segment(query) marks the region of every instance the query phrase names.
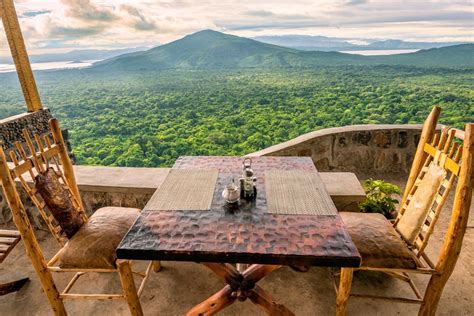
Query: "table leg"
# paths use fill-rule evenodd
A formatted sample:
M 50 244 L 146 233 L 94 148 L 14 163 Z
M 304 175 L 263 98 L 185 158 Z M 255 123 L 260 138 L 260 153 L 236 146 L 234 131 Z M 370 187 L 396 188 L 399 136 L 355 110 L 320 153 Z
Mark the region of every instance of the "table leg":
M 269 315 L 282 316 L 294 316 L 294 313 L 287 308 L 283 305 L 275 302 L 270 294 L 262 289 L 260 286 L 256 285 L 250 292 L 248 297 L 253 303 L 259 307 Z
M 233 291 L 231 287 L 228 285 L 221 290 L 215 294 L 199 304 L 194 307 L 186 313 L 186 316 L 192 316 L 196 315 L 203 316 L 213 315 L 228 306 L 234 303 L 234 301 L 237 299 L 231 295 Z
M 249 267 L 249 264 L 247 264 L 237 263 L 236 266 L 237 270 L 242 273 L 243 272 Z
M 241 272 L 235 267 L 229 264 L 223 263 L 203 263 L 203 265 L 213 271 L 216 275 L 225 280 L 228 285 L 214 295 L 192 308 L 186 315 L 190 316 L 201 315 L 212 315 L 217 312 L 234 303 L 235 300 L 244 301 L 248 298 L 255 304 L 265 311 L 268 315 L 275 315 L 288 316 L 294 314 L 283 305 L 276 303 L 271 296 L 260 287 L 255 284 L 268 274 L 282 266 L 276 265 L 250 265 L 245 271 Z

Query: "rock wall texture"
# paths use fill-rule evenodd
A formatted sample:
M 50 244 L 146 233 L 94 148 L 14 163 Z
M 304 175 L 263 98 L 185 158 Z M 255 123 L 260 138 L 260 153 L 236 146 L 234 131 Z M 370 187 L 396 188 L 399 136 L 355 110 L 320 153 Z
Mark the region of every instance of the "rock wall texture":
M 0 120 L 0 138 L 3 142 L 2 146 L 6 150 L 13 147 L 15 141 L 25 142 L 22 133 L 24 128 L 27 128 L 30 133 L 35 134 L 42 134 L 48 131 L 48 121 L 53 117 L 48 109 L 44 109 L 39 111 L 29 113 L 25 113 Z
M 294 139 L 251 154 L 249 156 L 271 155 L 278 156 L 310 156 L 319 171 L 347 171 L 354 172 L 359 177 L 364 177 L 383 174 L 398 175 L 403 178 L 408 174 L 421 133 L 422 125 L 356 125 L 350 126 L 320 130 L 303 135 Z
M 319 171 L 348 171 L 353 172 L 358 176 L 359 180 L 371 176 L 394 174 L 402 178 L 406 178 L 421 134 L 422 125 L 359 125 L 321 130 L 313 132 L 249 155 L 250 156 L 272 155 L 281 156 L 311 156 Z M 136 191 L 124 191 L 85 189 L 80 187 L 81 194 L 86 209 L 89 214 L 103 206 L 119 206 L 143 208 L 152 194 L 152 190 Z M 5 128 L 20 137 L 22 126 L 35 123 L 40 125 L 33 128 L 41 128 L 51 117 L 48 110 L 41 114 L 30 113 L 23 118 L 27 122 L 7 122 L 15 127 L 0 125 L 2 136 Z M 32 224 L 38 229 L 45 229 L 43 222 L 27 196 L 23 193 L 22 200 L 29 211 Z M 0 225 L 11 225 L 11 214 L 6 202 L 0 194 Z M 10 134 L 6 134 L 9 141 L 14 138 Z
M 101 192 L 84 190 L 80 190 L 81 195 L 86 211 L 89 216 L 96 210 L 102 207 L 111 206 L 136 207 L 142 209 L 151 197 L 152 193 L 132 193 L 110 192 Z M 26 193 L 18 183 L 17 188 L 30 219 L 30 221 L 35 228 L 47 231 L 48 229 L 41 217 L 37 209 Z M 13 227 L 12 214 L 2 193 L 0 193 L 0 227 Z
M 15 116 L 10 117 L 0 120 L 0 139 L 2 143 L 2 146 L 5 151 L 13 147 L 16 141 L 24 142 L 25 140 L 22 133 L 25 128 L 32 134 L 43 134 L 49 131 L 49 127 L 48 122 L 53 116 L 47 108 L 34 112 L 23 113 Z M 75 162 L 75 158 L 71 151 L 71 146 L 69 140 L 68 130 L 64 129 L 62 131 L 63 137 L 69 150 L 72 161 Z

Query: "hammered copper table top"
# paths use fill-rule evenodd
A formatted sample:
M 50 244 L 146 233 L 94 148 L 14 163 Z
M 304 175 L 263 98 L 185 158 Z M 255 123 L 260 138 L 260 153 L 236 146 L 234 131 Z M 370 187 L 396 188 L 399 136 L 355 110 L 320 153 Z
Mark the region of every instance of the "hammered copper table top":
M 253 202 L 246 202 L 242 200 L 239 206 L 231 208 L 227 207 L 221 196 L 222 189 L 231 179 L 240 177 L 243 159 L 239 157 L 195 157 L 185 156 L 178 159 L 173 168 L 219 168 L 219 174 L 210 211 L 157 211 L 149 209 L 143 210 L 137 220 L 117 248 L 117 257 L 123 259 L 208 262 L 247 263 L 261 264 L 335 266 L 356 267 L 360 265 L 360 256 L 347 231 L 340 216 L 320 215 L 279 215 L 266 213 L 266 200 L 263 174 L 267 170 L 296 170 L 317 171 L 311 159 L 307 157 L 263 157 L 253 158 L 252 167 L 257 178 L 257 199 Z

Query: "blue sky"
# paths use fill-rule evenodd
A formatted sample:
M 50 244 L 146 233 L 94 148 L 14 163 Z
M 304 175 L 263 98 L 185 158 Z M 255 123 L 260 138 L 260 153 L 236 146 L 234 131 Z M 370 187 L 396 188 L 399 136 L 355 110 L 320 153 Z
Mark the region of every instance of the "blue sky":
M 473 41 L 474 17 L 473 1 L 417 1 L 339 0 L 328 1 L 314 0 L 271 1 L 267 0 L 255 1 L 203 0 L 199 1 L 183 0 L 137 0 L 133 1 L 77 0 L 15 0 L 20 21 L 30 53 L 58 52 L 84 48 L 115 48 L 143 46 L 156 46 L 179 38 L 187 34 L 204 29 L 212 29 L 242 36 L 277 35 L 293 34 L 320 35 L 349 38 L 396 39 L 415 41 Z M 4 45 L 0 43 L 0 56 L 8 53 Z M 0 41 L 5 42 L 4 34 L 0 34 Z

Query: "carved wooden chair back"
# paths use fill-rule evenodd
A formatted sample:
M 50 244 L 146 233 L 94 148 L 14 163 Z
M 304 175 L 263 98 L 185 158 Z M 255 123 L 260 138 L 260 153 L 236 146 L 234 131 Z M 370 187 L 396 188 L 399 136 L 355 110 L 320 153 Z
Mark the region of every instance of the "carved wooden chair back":
M 56 264 L 60 258 L 62 249 L 47 262 L 36 237 L 27 212 L 17 189 L 16 181 L 20 182 L 22 187 L 37 208 L 52 234 L 60 244 L 63 250 L 68 240 L 64 232 L 49 210 L 45 202 L 34 186 L 31 186 L 30 179 L 34 182 L 36 176 L 49 168 L 54 170 L 67 193 L 71 198 L 73 206 L 78 210 L 85 223 L 88 219 L 84 211 L 71 162 L 57 120 L 52 118 L 49 123 L 51 131 L 43 135 L 31 135 L 26 131 L 24 131 L 25 144 L 15 143 L 15 147 L 7 152 L 12 162 L 8 161 L 4 150 L 0 145 L 0 174 L 4 196 L 12 212 L 13 219 L 21 235 L 26 250 L 52 308 L 56 315 L 67 315 L 63 300 L 68 299 L 126 300 L 132 315 L 143 315 L 139 300 L 139 296 L 143 290 L 152 268 L 157 272 L 160 268 L 160 262 L 150 263 L 144 273 L 132 272 L 130 260 L 116 260 L 117 268 L 91 268 L 86 266 L 78 268 L 62 268 Z M 89 272 L 101 272 L 118 273 L 122 286 L 123 294 L 90 294 L 69 293 L 71 289 L 80 276 Z M 58 291 L 51 272 L 72 272 L 76 273 L 62 292 Z M 138 274 L 142 279 L 138 292 L 135 286 L 133 274 Z
M 23 129 L 24 145 L 18 141 L 14 143 L 14 148 L 10 149 L 8 153 L 12 166 L 9 168 L 12 180 L 20 182 L 22 187 L 28 196 L 37 208 L 40 215 L 56 240 L 63 246 L 67 241 L 67 237 L 49 210 L 40 194 L 36 190 L 35 186 L 30 184 L 30 181 L 35 181 L 35 177 L 49 168 L 53 168 L 63 186 L 71 198 L 73 205 L 80 213 L 85 223 L 87 218 L 75 179 L 72 164 L 69 158 L 66 145 L 65 145 L 59 125 L 56 119 L 52 119 L 49 123 L 50 127 L 50 131 L 42 135 L 35 134 L 31 136 L 27 129 Z M 21 204 L 21 198 L 18 197 Z M 23 205 L 22 209 L 26 209 Z
M 435 134 L 431 142 L 425 142 L 421 144 L 422 150 L 421 154 L 422 166 L 412 186 L 406 188 L 398 216 L 394 223 L 395 230 L 405 214 L 407 208 L 414 200 L 413 198 L 420 184 L 425 177 L 431 164 L 435 164 L 444 170 L 441 183 L 433 199 L 432 203 L 429 207 L 428 214 L 411 246 L 417 257 L 425 259 L 432 269 L 435 266 L 424 252 L 438 220 L 442 209 L 454 184 L 460 173 L 461 163 L 462 148 L 460 140 L 456 135 L 457 130 L 448 127 L 444 127 L 440 134 Z M 415 160 L 420 157 L 415 156 Z
M 435 315 L 444 287 L 453 271 L 460 253 L 467 225 L 474 182 L 474 124 L 468 123 L 464 132 L 454 129 L 444 128 L 439 136 L 435 136 L 436 124 L 441 109 L 435 107 L 425 123 L 401 204 L 400 214 L 394 222 L 394 229 L 400 228 L 400 223 L 404 216 L 408 216 L 406 212 L 410 202 L 428 171 L 428 167 L 432 162 L 446 171 L 439 188 L 435 194 L 434 202 L 428 210 L 428 215 L 414 241 L 412 249 L 416 256 L 428 264 L 413 269 L 363 266 L 356 269 L 342 267 L 336 302 L 336 315 L 345 315 L 348 300 L 349 296 L 353 296 L 392 300 L 408 303 L 421 303 L 419 315 Z M 350 293 L 354 270 L 371 270 L 384 272 L 409 283 L 418 299 L 398 297 L 379 296 Z M 449 224 L 437 262 L 433 263 L 425 254 L 425 250 L 436 223 L 440 215 L 441 209 L 455 184 L 455 194 Z M 432 275 L 426 288 L 423 296 L 416 287 L 407 273 L 418 273 Z M 462 144 L 458 140 L 462 140 Z

